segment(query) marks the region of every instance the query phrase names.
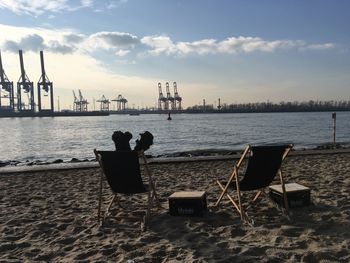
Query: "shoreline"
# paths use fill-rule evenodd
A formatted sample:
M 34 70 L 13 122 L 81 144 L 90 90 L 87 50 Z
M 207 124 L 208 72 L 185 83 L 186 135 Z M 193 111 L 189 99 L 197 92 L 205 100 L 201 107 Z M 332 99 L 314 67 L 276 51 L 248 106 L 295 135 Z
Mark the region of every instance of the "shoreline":
M 46 171 L 62 170 L 81 169 L 98 168 L 99 166 L 96 160 L 91 160 L 89 161 L 80 161 L 68 162 L 52 163 L 36 165 L 22 165 L 18 166 L 10 165 L 0 167 L 0 174 L 23 173 Z M 163 164 L 196 162 L 217 161 L 236 160 L 240 158 L 242 151 L 236 150 L 238 151 L 227 151 L 235 154 L 229 154 L 223 155 L 215 151 L 215 155 L 202 155 L 186 156 L 164 157 L 148 158 L 148 162 L 150 165 L 155 164 Z M 350 148 L 341 148 L 339 149 L 312 149 L 294 150 L 290 152 L 289 156 L 322 155 L 337 154 L 350 153 Z

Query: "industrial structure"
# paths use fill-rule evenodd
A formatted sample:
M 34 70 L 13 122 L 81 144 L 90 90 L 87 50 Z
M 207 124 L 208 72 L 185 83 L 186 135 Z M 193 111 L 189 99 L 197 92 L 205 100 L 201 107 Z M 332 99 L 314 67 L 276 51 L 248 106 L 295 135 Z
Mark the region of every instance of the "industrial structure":
M 3 68 L 2 60 L 1 55 L 1 51 L 0 53 L 0 110 L 4 110 L 13 111 L 15 110 L 14 95 L 13 82 L 9 81 L 8 77 L 7 77 Z
M 34 84 L 30 80 L 26 73 L 24 65 L 23 56 L 22 50 L 19 50 L 20 71 L 21 73 L 19 79 L 17 83 L 17 87 L 16 98 L 13 83 L 7 77 L 3 68 L 1 53 L 0 54 L 0 109 L 3 113 L 4 110 L 10 112 L 17 113 L 26 112 L 30 112 L 34 113 L 35 111 Z M 39 113 L 45 111 L 54 112 L 54 105 L 53 84 L 48 78 L 45 71 L 43 51 L 40 51 L 41 72 L 41 76 L 37 84 L 37 104 Z M 45 108 L 43 104 L 44 97 L 49 97 L 49 108 Z
M 44 111 L 49 111 L 53 112 L 54 110 L 54 101 L 53 88 L 53 84 L 49 79 L 46 74 L 45 70 L 44 61 L 43 51 L 40 51 L 41 72 L 41 76 L 37 84 L 38 100 L 38 110 L 39 112 Z M 48 109 L 43 107 L 43 106 L 42 102 L 44 97 L 49 97 L 49 102 L 50 106 Z
M 218 110 L 221 110 L 222 106 L 221 105 L 221 100 L 219 97 L 218 102 L 218 107 L 217 105 Z
M 174 109 L 174 98 L 175 97 L 171 96 L 170 91 L 169 84 L 170 83 L 166 82 L 166 88 L 167 96 L 166 107 L 165 109 L 167 110 Z
M 103 111 L 109 111 L 109 107 L 110 103 L 111 103 L 109 99 L 107 99 L 103 94 L 101 98 L 102 99 L 97 100 L 97 102 L 100 102 L 100 110 Z
M 177 83 L 175 82 L 173 82 L 174 92 L 174 103 L 175 109 L 180 110 L 182 110 L 182 104 L 181 106 L 182 99 L 183 98 L 179 96 L 177 89 Z
M 167 98 L 163 96 L 162 90 L 161 83 L 158 83 L 158 90 L 159 94 L 158 103 L 158 110 L 166 109 L 167 102 Z
M 89 109 L 87 107 L 89 103 L 82 95 L 80 88 L 78 91 L 79 93 L 79 97 L 77 97 L 73 89 L 73 95 L 74 99 L 73 104 L 73 111 L 80 112 L 85 112 Z
M 158 83 L 158 91 L 159 95 L 158 100 L 158 110 L 182 110 L 181 101 L 182 103 L 182 97 L 179 96 L 177 89 L 177 83 L 173 81 L 174 92 L 174 96 L 171 95 L 170 90 L 169 84 L 170 83 L 166 82 L 166 98 L 163 94 L 162 90 L 161 83 Z
M 24 68 L 23 55 L 22 50 L 19 50 L 20 68 L 21 74 L 19 79 L 17 83 L 17 109 L 19 112 L 22 111 L 29 111 L 34 112 L 35 108 L 34 99 L 34 89 L 33 82 L 30 81 L 26 73 Z
M 54 97 L 53 84 L 47 76 L 45 69 L 43 51 L 40 51 L 41 75 L 37 83 L 37 90 L 36 99 L 34 96 L 34 84 L 30 80 L 26 73 L 23 60 L 23 54 L 22 50 L 19 50 L 20 72 L 20 77 L 17 83 L 17 90 L 15 90 L 13 82 L 9 80 L 4 70 L 0 52 L 0 117 L 28 117 L 63 116 L 109 116 L 109 107 L 106 111 L 94 112 L 88 112 L 87 106 L 89 104 L 87 100 L 83 98 L 81 91 L 79 89 L 79 97 L 77 98 L 73 90 L 74 102 L 73 107 L 74 111 L 67 111 L 67 110 L 60 112 L 58 102 L 58 112 L 54 112 Z
M 116 110 L 119 111 L 123 111 L 127 109 L 127 105 L 128 101 L 126 98 L 124 98 L 120 93 L 117 98 L 113 100 L 110 101 L 114 101 L 117 102 L 117 106 Z
M 17 82 L 17 90 L 14 85 L 8 78 L 3 67 L 2 58 L 0 52 L 0 117 L 13 117 L 58 116 L 89 116 L 88 108 L 89 102 L 84 98 L 80 89 L 77 93 L 73 90 L 73 105 L 70 110 L 64 110 L 60 113 L 59 106 L 59 97 L 57 101 L 57 105 L 58 113 L 54 107 L 54 86 L 46 74 L 43 51 L 40 51 L 41 74 L 37 83 L 36 92 L 34 90 L 34 85 L 26 73 L 22 50 L 19 50 L 20 76 Z M 158 103 L 158 109 L 150 108 L 140 110 L 146 112 L 169 111 L 175 111 L 182 110 L 182 99 L 177 90 L 177 83 L 173 81 L 173 95 L 171 92 L 169 82 L 165 82 L 166 94 L 163 95 L 161 83 L 158 83 L 158 90 L 159 94 Z M 116 114 L 128 114 L 130 111 L 135 112 L 134 105 L 132 109 L 128 109 L 128 100 L 120 94 L 115 99 L 111 100 L 107 99 L 104 95 L 96 101 L 100 104 L 99 110 L 102 116 L 110 114 L 110 106 L 112 102 L 116 102 L 116 106 L 112 112 Z M 94 105 L 95 107 L 95 98 Z

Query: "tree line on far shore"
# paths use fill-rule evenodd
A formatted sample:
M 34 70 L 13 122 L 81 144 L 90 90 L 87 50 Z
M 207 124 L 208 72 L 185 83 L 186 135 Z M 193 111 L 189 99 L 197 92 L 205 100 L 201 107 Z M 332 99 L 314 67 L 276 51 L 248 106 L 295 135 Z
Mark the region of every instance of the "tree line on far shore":
M 187 108 L 187 111 L 194 112 L 219 112 L 217 111 L 226 112 L 299 112 L 322 111 L 350 111 L 350 101 L 336 101 L 332 100 L 328 101 L 315 101 L 311 100 L 306 102 L 300 102 L 296 101 L 292 102 L 285 102 L 283 101 L 278 103 L 266 102 L 245 103 L 233 104 L 226 104 L 226 103 L 216 107 L 213 105 L 195 105 Z

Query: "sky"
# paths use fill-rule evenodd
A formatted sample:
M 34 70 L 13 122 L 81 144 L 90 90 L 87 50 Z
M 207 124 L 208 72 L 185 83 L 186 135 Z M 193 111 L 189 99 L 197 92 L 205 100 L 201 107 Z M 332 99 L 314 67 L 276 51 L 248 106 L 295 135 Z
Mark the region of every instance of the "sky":
M 268 0 L 82 0 L 48 0 L 44 1 L 22 0 L 0 0 L 0 47 L 3 65 L 7 77 L 16 84 L 20 76 L 18 49 L 23 50 L 25 71 L 29 79 L 36 84 L 41 76 L 39 51 L 44 50 L 46 74 L 53 83 L 56 106 L 59 99 L 60 109 L 71 109 L 73 102 L 73 91 L 81 90 L 83 96 L 90 102 L 89 109 L 93 109 L 93 99 L 97 100 L 104 96 L 111 100 L 121 95 L 128 100 L 128 107 L 156 107 L 158 99 L 158 85 L 160 81 L 164 94 L 166 82 L 170 82 L 170 90 L 173 96 L 173 82 L 177 82 L 177 88 L 184 107 L 203 103 L 217 105 L 219 97 L 223 103 L 267 102 L 322 100 L 350 100 L 350 36 L 348 26 L 350 22 L 350 0 L 293 0 L 288 1 Z

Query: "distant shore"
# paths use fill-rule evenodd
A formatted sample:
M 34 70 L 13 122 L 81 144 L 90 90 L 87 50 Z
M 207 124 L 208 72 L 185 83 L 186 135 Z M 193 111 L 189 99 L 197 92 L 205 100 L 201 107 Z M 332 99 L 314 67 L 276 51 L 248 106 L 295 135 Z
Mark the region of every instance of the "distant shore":
M 213 114 L 224 113 L 282 113 L 315 112 L 345 112 L 350 111 L 350 108 L 339 108 L 341 109 L 333 108 L 328 109 L 286 109 L 280 110 L 282 109 L 268 109 L 264 110 L 246 109 L 224 109 L 218 110 L 220 109 L 196 109 L 174 110 L 140 110 L 136 109 L 116 111 L 109 111 L 110 114 L 121 114 L 119 115 L 127 114 L 132 115 L 136 113 L 139 114 L 167 114 L 171 111 L 171 114 L 210 114 L 215 113 Z
M 132 109 L 128 109 L 116 111 L 112 110 L 108 111 L 61 111 L 49 112 L 51 111 L 43 112 L 35 112 L 27 111 L 19 112 L 5 111 L 0 109 L 0 118 L 8 118 L 31 117 L 73 117 L 96 116 L 123 115 L 137 116 L 141 114 L 169 114 L 169 112 L 172 114 L 214 114 L 237 113 L 289 113 L 312 112 L 346 112 L 350 111 L 350 108 L 336 108 L 314 109 L 249 109 L 214 109 L 211 108 L 207 109 L 195 109 L 173 110 L 162 110 Z
M 0 118 L 21 118 L 26 117 L 24 118 L 35 117 L 74 117 L 95 116 L 109 116 L 109 112 L 103 111 L 88 111 L 84 112 L 68 111 L 61 111 L 57 112 L 47 111 L 38 112 L 30 111 L 20 111 L 22 112 L 6 111 L 0 110 Z

